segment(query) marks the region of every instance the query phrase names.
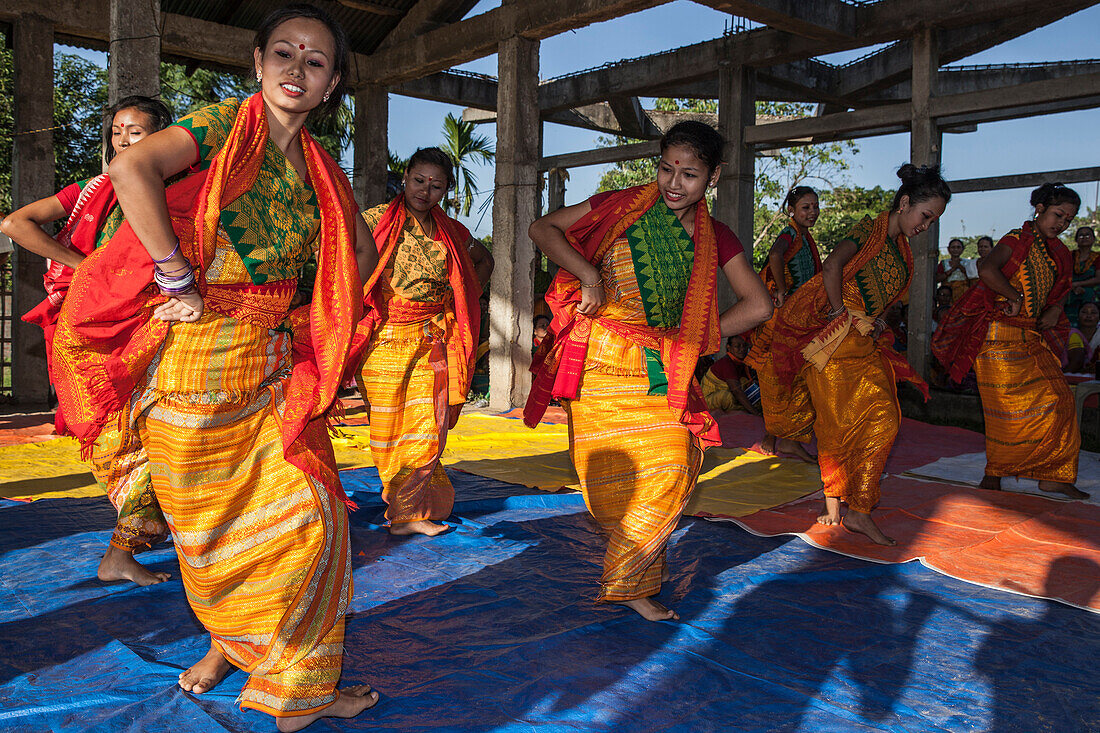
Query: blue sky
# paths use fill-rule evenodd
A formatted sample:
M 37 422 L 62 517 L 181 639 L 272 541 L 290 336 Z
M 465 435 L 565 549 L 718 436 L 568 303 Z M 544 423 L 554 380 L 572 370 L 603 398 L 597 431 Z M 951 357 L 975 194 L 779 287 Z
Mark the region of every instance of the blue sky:
M 946 176 L 950 179 L 1033 172 L 1100 165 L 1100 108 L 1076 112 L 980 125 L 975 133 L 944 135 L 943 162 Z M 689 0 L 678 1 L 546 39 L 540 49 L 540 76 L 545 79 L 615 61 L 645 55 L 721 36 L 731 17 Z M 962 61 L 967 64 L 1035 62 L 1093 58 L 1100 21 L 1100 6 L 1096 6 Z M 960 195 L 953 200 L 942 219 L 941 246 L 952 236 L 988 233 L 998 236 L 1020 224 L 1030 214 L 1027 189 Z M 460 107 L 391 95 L 389 113 L 389 148 L 405 156 L 417 148 L 440 143 L 443 116 L 450 112 L 461 114 Z M 858 140 L 859 153 L 852 156 L 846 182 L 862 186 L 895 187 L 895 169 L 909 158 L 908 134 Z M 597 133 L 546 123 L 544 133 L 544 155 L 595 148 Z M 606 165 L 570 169 L 566 203 L 577 203 L 593 193 Z M 476 200 L 473 214 L 465 223 L 479 235 L 491 233 L 491 211 L 482 217 L 477 212 L 481 200 Z M 459 68 L 496 75 L 498 62 L 494 54 Z M 1075 185 L 1087 206 L 1096 206 L 1099 193 L 1096 182 Z M 492 167 L 475 167 L 481 190 L 490 190 L 494 180 Z M 499 5 L 499 0 L 486 0 L 471 10 L 471 16 Z M 849 54 L 836 54 L 825 59 L 838 63 L 867 52 L 863 49 Z M 478 131 L 494 139 L 494 125 L 479 125 Z M 104 54 L 81 53 L 102 63 Z

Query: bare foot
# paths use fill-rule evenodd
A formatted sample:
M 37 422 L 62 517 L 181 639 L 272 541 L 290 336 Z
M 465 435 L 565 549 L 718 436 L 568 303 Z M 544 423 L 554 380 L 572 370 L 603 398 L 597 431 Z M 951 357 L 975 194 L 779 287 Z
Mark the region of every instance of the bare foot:
M 214 688 L 233 667 L 217 648 L 211 642 L 211 648 L 203 658 L 179 675 L 178 683 L 181 688 L 194 694 L 202 694 Z
M 165 572 L 151 572 L 135 560 L 132 553 L 109 544 L 107 549 L 97 569 L 97 576 L 99 580 L 106 582 L 129 580 L 140 586 L 146 586 L 167 581 L 172 576 Z
M 1072 499 L 1085 499 L 1089 498 L 1089 494 L 1078 489 L 1072 484 L 1062 482 L 1046 481 L 1039 481 L 1038 484 L 1040 489 L 1045 492 L 1052 493 L 1058 493 Z
M 777 455 L 776 447 L 777 437 L 766 432 L 764 438 L 761 443 L 761 452 L 767 455 Z
M 841 524 L 840 503 L 840 499 L 836 497 L 825 497 L 824 512 L 816 519 L 817 523 L 828 526 L 835 526 Z
M 392 524 L 389 528 L 389 534 L 396 536 L 403 536 L 415 534 L 422 534 L 428 536 L 435 536 L 447 531 L 451 528 L 447 524 L 438 523 L 428 520 L 417 520 L 419 521 L 405 522 Z
M 818 458 L 808 452 L 803 444 L 798 441 L 783 438 L 776 440 L 775 447 L 777 454 L 785 454 L 792 455 L 807 463 L 816 464 Z
M 372 691 L 370 685 L 365 684 L 348 687 L 337 691 L 338 697 L 333 704 L 319 711 L 307 715 L 288 717 L 280 717 L 276 719 L 278 730 L 284 733 L 289 733 L 303 729 L 322 717 L 351 718 L 379 703 L 379 696 L 376 691 Z
M 998 491 L 1001 490 L 1001 478 L 989 475 L 985 475 L 979 485 L 980 488 L 990 490 L 994 490 Z
M 649 621 L 680 620 L 678 613 L 649 597 L 636 599 L 617 601 L 608 601 L 612 604 L 625 606 L 634 610 L 644 618 Z
M 843 525 L 849 531 L 865 535 L 878 545 L 893 546 L 897 544 L 895 540 L 885 535 L 873 521 L 870 514 L 857 511 L 850 509 L 844 518 Z

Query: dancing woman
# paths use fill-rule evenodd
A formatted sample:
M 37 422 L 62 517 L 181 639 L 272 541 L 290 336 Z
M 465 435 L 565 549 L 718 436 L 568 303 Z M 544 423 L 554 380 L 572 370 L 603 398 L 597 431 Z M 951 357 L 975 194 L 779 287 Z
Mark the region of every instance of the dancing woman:
M 805 444 L 812 440 L 815 415 L 804 380 L 799 374 L 789 386 L 777 380 L 771 354 L 771 341 L 777 316 L 787 299 L 821 270 L 822 266 L 817 246 L 810 231 L 820 215 L 819 197 L 809 186 L 797 186 L 789 192 L 784 203 L 791 221 L 773 243 L 761 275 L 776 307 L 776 314 L 757 329 L 747 361 L 757 372 L 760 387 L 761 409 L 765 423 L 765 435 L 762 444 L 764 452 L 771 454 L 790 453 L 809 463 L 817 460 L 806 449 Z
M 998 490 L 1003 476 L 1021 476 L 1039 481 L 1039 489 L 1080 500 L 1089 496 L 1076 488 L 1080 438 L 1074 400 L 1059 366 L 1070 328 L 1061 305 L 1072 285 L 1073 257 L 1058 237 L 1075 217 L 1080 204 L 1079 194 L 1064 185 L 1047 183 L 1030 194 L 1035 217 L 1003 236 L 980 267 L 981 283 L 956 304 L 933 339 L 933 354 L 949 368 L 949 376 L 959 382 L 974 365 L 985 418 L 987 464 L 981 487 Z
M 49 259 L 44 281 L 47 298 L 22 317 L 26 321 L 41 326 L 44 331 L 48 369 L 53 375 L 52 356 L 53 336 L 60 310 L 76 267 L 97 247 L 109 239 L 122 223 L 122 211 L 115 205 L 108 212 L 90 211 L 87 203 L 107 179 L 106 173 L 68 185 L 54 195 L 24 206 L 7 217 L 0 226 L 18 245 Z M 91 453 L 92 472 L 105 489 L 118 514 L 115 528 L 97 570 L 97 577 L 103 581 L 130 580 L 142 586 L 163 582 L 171 576 L 165 572 L 151 572 L 134 559 L 134 553 L 163 541 L 167 537 L 168 527 L 156 499 L 143 458 L 118 454 L 120 432 L 111 428 L 104 430 Z M 108 109 L 104 116 L 105 162 L 110 163 L 117 154 L 170 124 L 173 118 L 167 107 L 157 100 L 141 96 L 129 96 Z M 62 436 L 69 433 L 60 405 L 55 412 L 55 431 Z M 63 217 L 66 222 L 56 237 L 49 236 L 42 227 Z M 76 227 L 86 216 L 104 221 L 101 227 Z
M 897 173 L 902 182 L 895 195 L 891 209 L 873 218 L 866 215 L 834 249 L 823 264 L 822 270 L 788 300 L 778 316 L 771 347 L 778 381 L 791 385 L 800 374 L 805 380 L 816 415 L 814 426 L 825 496 L 825 509 L 817 522 L 845 527 L 883 545 L 897 544 L 877 527 L 870 514 L 880 499 L 880 478 L 900 425 L 896 382 L 900 377 L 926 387 L 902 356 L 892 348 L 892 335 L 881 316 L 907 293 L 913 267 L 908 239 L 924 231 L 941 216 L 952 195 L 937 166 L 919 168 L 907 163 Z M 848 504 L 848 512 L 842 517 L 841 502 Z
M 589 510 L 610 536 L 597 601 L 627 605 L 648 620 L 678 619 L 678 614 L 654 600 L 665 574 L 665 548 L 696 483 L 705 447 L 720 443 L 717 427 L 703 400 L 694 372 L 699 356 L 717 351 L 721 337 L 750 330 L 770 316 L 773 305 L 733 232 L 710 216 L 703 196 L 720 174 L 722 138 L 714 129 L 700 122 L 679 122 L 662 139 L 655 183 L 598 195 L 538 219 L 529 230 L 534 243 L 561 268 L 546 297 L 553 313 L 550 336 L 541 344 L 532 367 L 536 374 L 525 411 L 527 425 L 536 426 L 551 398 L 560 398 L 569 418 L 571 454 Z M 716 305 L 716 276 L 721 270 L 738 297 L 737 303 L 719 316 Z
M 232 99 L 201 109 L 119 155 L 110 168 L 111 183 L 99 195 L 116 196 L 126 220 L 109 242 L 89 256 L 75 275 L 55 336 L 58 394 L 75 433 L 90 444 L 114 410 L 123 410 L 122 430 L 146 452 L 153 487 L 168 520 L 190 606 L 211 636 L 211 652 L 180 676 L 180 686 L 196 694 L 210 689 L 233 664 L 249 673 L 239 703 L 275 716 L 280 730 L 299 730 L 322 716 L 351 717 L 378 701 L 367 685 L 337 690 L 343 656 L 344 616 L 352 589 L 347 514 L 324 417 L 334 402 L 360 309 L 362 282 L 378 256 L 369 233 L 356 238 L 356 208 L 346 176 L 303 127 L 309 114 L 333 112 L 342 98 L 348 51 L 343 32 L 325 13 L 309 5 L 292 5 L 269 14 L 257 32 L 253 63 L 262 91 L 242 102 Z M 291 311 L 300 273 L 312 255 L 317 265 L 312 302 Z M 165 181 L 185 169 L 192 172 L 166 189 Z
M 390 534 L 402 535 L 417 533 L 433 536 L 447 529 L 441 522 L 453 509 L 454 490 L 440 462 L 448 430 L 454 426 L 468 393 L 474 369 L 481 317 L 479 299 L 494 267 L 490 253 L 458 221 L 445 215 L 438 203 L 455 183 L 452 160 L 439 148 L 418 149 L 409 160 L 403 181 L 405 189 L 393 201 L 374 207 L 362 215 L 379 249 L 380 263 L 364 290 L 364 317 L 358 326 L 352 364 L 362 364 L 358 380 L 370 413 L 371 452 L 380 474 Z

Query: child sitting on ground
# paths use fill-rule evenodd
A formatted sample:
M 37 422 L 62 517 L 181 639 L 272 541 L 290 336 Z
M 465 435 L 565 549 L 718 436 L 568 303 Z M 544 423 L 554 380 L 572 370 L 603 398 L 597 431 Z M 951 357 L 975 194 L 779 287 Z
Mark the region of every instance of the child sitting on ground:
M 744 337 L 735 335 L 728 338 L 726 355 L 714 363 L 707 371 L 702 381 L 702 391 L 708 408 L 711 412 L 741 410 L 754 415 L 760 415 L 759 402 L 759 388 L 754 371 L 743 362 L 749 350 L 749 344 Z

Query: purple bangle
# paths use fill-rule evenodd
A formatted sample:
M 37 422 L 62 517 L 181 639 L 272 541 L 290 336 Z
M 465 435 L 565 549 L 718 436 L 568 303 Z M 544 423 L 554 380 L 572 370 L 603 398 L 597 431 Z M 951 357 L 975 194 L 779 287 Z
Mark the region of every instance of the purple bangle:
M 176 239 L 176 243 L 172 251 L 167 256 L 162 259 L 153 259 L 154 263 L 159 265 L 167 262 L 173 258 L 180 250 L 180 243 L 178 237 Z

